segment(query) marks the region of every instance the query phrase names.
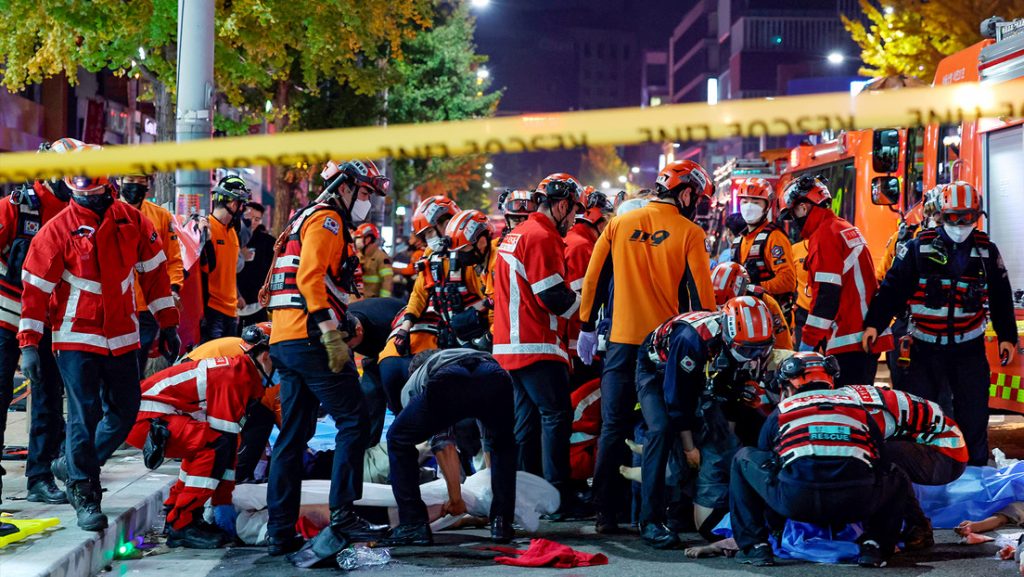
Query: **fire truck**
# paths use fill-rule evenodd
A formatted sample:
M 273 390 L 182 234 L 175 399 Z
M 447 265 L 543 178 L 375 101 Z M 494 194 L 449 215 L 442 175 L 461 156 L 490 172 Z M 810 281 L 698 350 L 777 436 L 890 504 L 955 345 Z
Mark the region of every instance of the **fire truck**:
M 706 211 L 698 209 L 697 219 L 707 233 L 707 240 L 709 251 L 712 255 L 717 255 L 730 246 L 731 236 L 725 233 L 725 218 L 739 210 L 738 189 L 749 178 L 766 178 L 776 187 L 779 179 L 780 169 L 785 166 L 785 149 L 781 152 L 770 150 L 762 153 L 761 158 L 755 159 L 732 158 L 714 170 L 713 177 L 715 193 Z M 774 214 L 778 215 L 777 205 Z

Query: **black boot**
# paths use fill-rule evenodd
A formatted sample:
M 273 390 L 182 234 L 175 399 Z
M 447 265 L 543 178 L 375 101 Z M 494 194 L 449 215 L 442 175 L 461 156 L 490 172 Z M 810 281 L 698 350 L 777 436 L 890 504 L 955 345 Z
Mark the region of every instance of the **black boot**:
M 351 543 L 341 534 L 329 526 L 321 530 L 317 536 L 307 542 L 296 552 L 285 557 L 297 568 L 309 568 L 326 566 L 336 563 L 336 556 Z
M 402 524 L 390 530 L 386 537 L 383 538 L 381 542 L 387 546 L 427 546 L 433 544 L 432 533 L 427 523 L 420 523 L 418 524 Z
M 55 478 L 66 485 L 68 481 L 67 461 L 65 456 L 62 455 L 51 462 L 50 469 Z
M 268 540 L 268 555 L 273 556 L 280 556 L 290 554 L 300 550 L 305 543 L 305 541 L 300 535 L 296 534 L 286 538 L 275 538 L 273 537 Z
M 98 483 L 91 481 L 79 481 L 69 486 L 68 493 L 69 501 L 77 513 L 77 522 L 79 527 L 88 531 L 101 531 L 107 528 L 108 524 L 107 517 L 101 512 L 101 493 Z
M 351 508 L 342 508 L 331 511 L 330 526 L 332 530 L 352 543 L 377 541 L 388 532 L 388 525 L 374 525 L 358 516 Z
M 216 549 L 222 547 L 225 543 L 225 535 L 221 532 L 212 530 L 204 524 L 197 522 L 193 522 L 181 529 L 175 529 L 169 525 L 166 529 L 168 547 L 182 547 L 194 549 Z
M 510 520 L 500 516 L 496 516 L 491 523 L 491 540 L 500 544 L 510 543 L 515 538 L 515 532 Z
M 643 523 L 641 534 L 644 540 L 652 547 L 656 549 L 672 549 L 680 546 L 681 542 L 677 534 L 668 529 L 664 524 L 658 523 Z
M 29 483 L 27 500 L 31 502 L 38 502 L 50 504 L 65 504 L 69 503 L 66 493 L 58 488 L 52 478 L 42 478 Z

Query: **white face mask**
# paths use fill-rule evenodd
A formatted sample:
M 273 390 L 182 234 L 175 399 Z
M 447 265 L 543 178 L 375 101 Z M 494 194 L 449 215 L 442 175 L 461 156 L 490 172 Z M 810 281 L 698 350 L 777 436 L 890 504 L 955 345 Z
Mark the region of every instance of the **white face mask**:
M 943 227 L 946 233 L 955 244 L 959 244 L 967 240 L 975 228 L 975 225 L 955 225 L 948 223 L 944 223 Z
M 427 240 L 427 244 L 431 251 L 436 253 L 444 250 L 445 246 L 444 237 L 439 236 L 435 236 Z
M 363 222 L 369 214 L 373 204 L 368 200 L 363 200 L 357 198 L 352 206 L 350 215 L 353 222 Z
M 764 214 L 764 208 L 758 204 L 752 202 L 750 203 L 745 203 L 740 205 L 740 212 L 744 221 L 748 224 L 754 224 L 760 222 Z

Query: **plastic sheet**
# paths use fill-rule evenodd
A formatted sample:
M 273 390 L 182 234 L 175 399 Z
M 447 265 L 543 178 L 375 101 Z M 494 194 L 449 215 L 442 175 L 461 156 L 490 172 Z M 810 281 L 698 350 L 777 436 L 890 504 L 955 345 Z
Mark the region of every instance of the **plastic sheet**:
M 1002 469 L 997 469 L 990 467 L 968 467 L 964 473 L 957 481 L 945 486 L 914 486 L 924 512 L 932 519 L 933 526 L 937 528 L 954 528 L 965 519 L 983 519 L 996 513 L 1011 503 L 1017 501 L 1024 501 L 1024 463 L 1018 462 Z

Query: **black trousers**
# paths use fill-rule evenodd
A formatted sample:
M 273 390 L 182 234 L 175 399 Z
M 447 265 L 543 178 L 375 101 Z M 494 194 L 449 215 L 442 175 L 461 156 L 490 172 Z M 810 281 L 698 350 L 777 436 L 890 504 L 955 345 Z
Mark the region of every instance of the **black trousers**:
M 966 343 L 944 346 L 937 346 L 915 341 L 911 351 L 911 360 L 901 390 L 938 403 L 945 413 L 955 419 L 963 432 L 969 454 L 968 465 L 983 466 L 988 463 L 988 403 L 990 380 L 990 368 L 985 353 L 983 338 L 979 338 Z
M 835 380 L 835 387 L 840 387 L 850 385 L 873 385 L 877 371 L 878 355 L 858 351 L 852 352 L 838 353 L 834 355 L 839 364 L 840 374 Z
M 909 482 L 921 485 L 939 486 L 948 484 L 958 479 L 963 473 L 967 464 L 958 462 L 934 449 L 909 441 L 887 441 L 883 447 L 883 457 L 905 475 Z M 911 490 L 906 506 L 906 513 L 908 524 L 922 526 L 928 522 L 928 518 L 921 507 L 915 493 Z
M 510 371 L 514 387 L 515 425 L 515 437 L 518 448 L 519 469 L 542 476 L 550 483 L 562 492 L 568 490 L 571 477 L 569 450 L 573 415 L 567 364 L 555 361 L 541 361 L 520 369 Z
M 249 482 L 254 481 L 254 472 L 263 454 L 276 422 L 276 414 L 261 403 L 255 403 L 247 413 L 245 422 L 240 433 L 240 442 L 235 469 L 235 477 L 240 482 Z
M 630 502 L 630 483 L 619 474 L 619 466 L 631 464 L 631 454 L 624 441 L 631 436 L 636 423 L 635 407 L 637 402 L 636 369 L 639 346 L 609 342 L 601 382 L 601 412 L 602 420 L 594 476 L 594 494 L 598 512 L 607 522 L 615 522 L 621 512 L 626 511 Z
M 732 528 L 737 545 L 743 549 L 768 541 L 770 527 L 782 529 L 778 524 L 786 519 L 826 526 L 864 521 L 864 539 L 876 540 L 885 554 L 893 553 L 904 518 L 904 503 L 912 491 L 905 475 L 894 469 L 879 472 L 877 477 L 834 483 L 812 483 L 796 481 L 776 473 L 772 465 L 774 454 L 770 451 L 746 447 L 739 450 L 733 462 L 730 484 L 730 507 Z
M 363 373 L 359 383 L 364 395 L 369 421 L 369 436 L 367 447 L 373 447 L 380 443 L 385 419 L 386 408 L 386 400 L 382 382 L 380 369 L 377 365 L 376 360 L 371 358 L 364 358 L 363 363 Z
M 491 484 L 493 496 L 490 513 L 492 519 L 500 516 L 510 521 L 514 519 L 516 488 L 516 443 L 514 435 L 513 386 L 507 379 L 492 379 L 478 382 L 432 382 L 423 393 L 413 398 L 399 414 L 388 431 L 387 437 L 391 484 L 398 506 L 400 524 L 421 524 L 429 521 L 426 507 L 422 500 L 419 487 L 418 444 L 466 419 L 477 419 L 483 424 L 491 449 Z

